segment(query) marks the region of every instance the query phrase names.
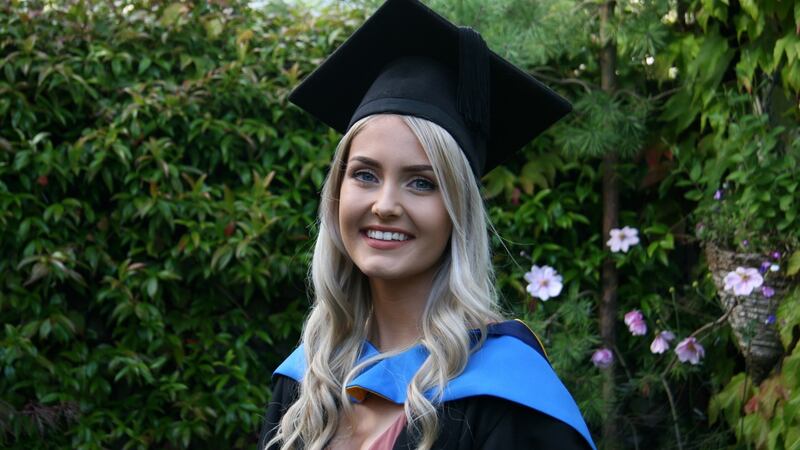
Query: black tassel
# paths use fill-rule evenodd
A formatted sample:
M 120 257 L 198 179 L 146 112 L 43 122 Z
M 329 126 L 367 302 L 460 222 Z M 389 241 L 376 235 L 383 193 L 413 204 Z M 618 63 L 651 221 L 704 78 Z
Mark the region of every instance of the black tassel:
M 469 126 L 478 131 L 487 139 L 489 135 L 490 66 L 489 49 L 479 33 L 468 27 L 459 27 L 459 77 L 457 97 L 457 107 Z

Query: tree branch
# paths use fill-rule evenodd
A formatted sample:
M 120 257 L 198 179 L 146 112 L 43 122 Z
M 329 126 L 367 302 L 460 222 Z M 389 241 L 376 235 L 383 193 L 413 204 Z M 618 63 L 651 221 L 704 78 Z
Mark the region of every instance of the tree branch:
M 569 78 L 553 77 L 545 75 L 538 71 L 534 70 L 529 72 L 536 78 L 552 83 L 565 85 L 570 84 L 578 85 L 584 88 L 587 93 L 592 93 L 592 86 L 588 83 L 586 81 L 575 78 Z

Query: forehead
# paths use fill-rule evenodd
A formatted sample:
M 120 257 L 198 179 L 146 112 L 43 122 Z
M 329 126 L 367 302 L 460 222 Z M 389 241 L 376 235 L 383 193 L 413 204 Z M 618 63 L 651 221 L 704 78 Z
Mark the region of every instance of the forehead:
M 348 160 L 358 156 L 366 157 L 387 163 L 407 165 L 416 164 L 431 164 L 422 146 L 416 136 L 404 121 L 400 117 L 393 115 L 379 115 L 369 120 L 364 126 L 353 138 L 350 144 Z

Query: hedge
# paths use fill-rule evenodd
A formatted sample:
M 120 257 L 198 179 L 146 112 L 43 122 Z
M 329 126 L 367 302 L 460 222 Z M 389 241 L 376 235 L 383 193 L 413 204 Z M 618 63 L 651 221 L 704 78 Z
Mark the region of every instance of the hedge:
M 337 136 L 286 102 L 289 89 L 341 41 L 344 30 L 360 22 L 353 12 L 319 18 L 293 10 L 252 12 L 245 2 L 199 2 L 194 4 L 142 1 L 115 8 L 112 2 L 69 1 L 44 8 L 39 3 L 5 5 L 0 12 L 0 250 L 0 317 L 2 323 L 0 355 L 0 443 L 17 448 L 52 448 L 245 447 L 254 445 L 268 392 L 270 371 L 295 343 L 307 300 L 304 283 L 319 189 Z
M 334 6 L 315 13 L 273 1 L 263 10 L 252 10 L 245 0 L 209 0 L 200 2 L 61 0 L 49 2 L 18 1 L 0 6 L 0 365 L 0 445 L 15 448 L 253 448 L 269 391 L 270 372 L 296 343 L 308 303 L 306 278 L 319 192 L 338 135 L 287 102 L 287 93 L 362 21 L 367 11 Z M 560 128 L 536 140 L 511 163 L 487 176 L 485 193 L 498 234 L 493 237 L 498 285 L 507 311 L 527 321 L 542 336 L 556 370 L 574 394 L 593 431 L 602 424 L 604 407 L 598 394 L 603 376 L 588 360 L 600 342 L 595 315 L 603 260 L 610 257 L 620 270 L 619 319 L 629 309 L 640 308 L 653 326 L 685 334 L 719 314 L 712 283 L 696 271 L 697 250 L 675 238 L 686 235 L 687 206 L 679 186 L 641 183 L 650 173 L 642 160 L 619 165 L 623 187 L 621 222 L 639 227 L 643 243 L 626 254 L 609 254 L 600 235 L 602 211 L 600 160 L 567 158 L 557 150 L 569 128 Z M 695 442 L 723 442 L 730 432 L 698 424 L 697 411 L 704 410 L 710 392 L 729 381 L 737 363 L 726 332 L 705 343 L 708 357 L 702 366 L 673 365 L 660 376 L 676 380 L 676 415 L 669 409 L 659 374 L 668 359 L 650 354 L 645 339 L 621 332 L 616 351 L 625 357 L 627 379 L 620 384 L 619 415 L 642 436 L 624 443 L 651 448 L 671 447 L 673 427 Z M 522 277 L 532 264 L 550 264 L 564 276 L 564 293 L 546 303 L 532 302 Z

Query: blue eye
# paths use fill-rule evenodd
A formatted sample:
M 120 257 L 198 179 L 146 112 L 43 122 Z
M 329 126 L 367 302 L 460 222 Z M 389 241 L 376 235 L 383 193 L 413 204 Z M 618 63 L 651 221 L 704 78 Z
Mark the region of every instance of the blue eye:
M 411 183 L 412 188 L 423 191 L 430 191 L 436 189 L 436 185 L 430 181 L 424 178 L 415 178 Z
M 368 171 L 363 170 L 360 170 L 353 172 L 352 177 L 358 181 L 365 182 L 374 182 L 378 180 L 375 175 Z

